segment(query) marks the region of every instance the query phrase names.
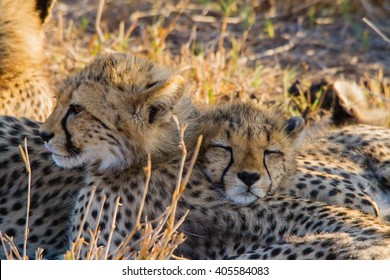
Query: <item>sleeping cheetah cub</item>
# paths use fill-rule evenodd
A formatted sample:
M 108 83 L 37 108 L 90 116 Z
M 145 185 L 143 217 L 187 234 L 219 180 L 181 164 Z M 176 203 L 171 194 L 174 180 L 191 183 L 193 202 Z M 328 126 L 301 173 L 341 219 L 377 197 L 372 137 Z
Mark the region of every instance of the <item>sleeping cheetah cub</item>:
M 258 110 L 248 104 L 234 104 L 211 109 L 203 115 L 204 123 L 202 132 L 205 136 L 203 144 L 203 153 L 200 157 L 205 172 L 212 183 L 224 190 L 228 199 L 240 205 L 245 205 L 274 192 L 275 189 L 286 188 L 291 185 L 291 179 L 296 173 L 296 163 L 295 158 L 299 147 L 304 138 L 303 131 L 305 124 L 303 118 L 293 117 L 286 122 L 271 112 Z
M 2 0 L 0 3 L 0 109 L 0 115 L 10 115 L 31 118 L 42 122 L 49 114 L 52 109 L 52 91 L 48 81 L 47 66 L 44 65 L 43 45 L 44 43 L 42 25 L 46 17 L 50 14 L 50 10 L 54 1 L 49 0 L 45 1 L 26 0 Z
M 203 214 L 216 217 L 212 228 L 217 231 L 225 221 L 240 220 L 241 229 L 234 234 L 234 230 L 240 228 L 235 224 L 226 227 L 225 235 L 220 238 L 214 236 L 211 228 L 205 247 L 215 244 L 225 244 L 226 248 L 234 247 L 237 255 L 232 258 L 246 259 L 388 259 L 390 250 L 389 227 L 366 215 L 344 208 L 287 196 L 269 194 L 273 189 L 277 194 L 281 188 L 290 188 L 296 174 L 293 172 L 295 164 L 294 158 L 303 128 L 303 121 L 299 118 L 293 118 L 285 122 L 272 114 L 260 111 L 248 105 L 238 104 L 214 108 L 204 115 L 204 149 L 200 156 L 200 160 L 207 176 L 214 186 L 221 188 L 227 198 L 241 207 L 236 209 L 239 214 L 233 218 L 231 213 L 224 213 L 226 206 L 217 209 L 213 207 Z M 378 224 L 371 229 L 351 231 L 347 225 L 358 224 L 360 229 L 373 222 Z M 217 256 L 226 250 L 219 251 L 210 249 L 209 255 Z M 251 228 L 259 236 L 251 236 L 247 230 Z M 382 234 L 376 231 L 380 228 L 384 229 Z M 329 175 L 329 183 L 335 183 Z M 239 240 L 231 245 L 230 240 Z M 260 205 L 264 209 L 258 212 Z M 257 219 L 264 224 L 257 224 Z M 315 189 L 317 184 L 313 184 L 312 188 Z M 262 231 L 268 227 L 268 232 Z M 274 176 L 269 174 L 274 171 Z M 331 198 L 324 201 L 330 202 Z M 348 182 L 342 182 L 347 186 Z
M 284 124 L 278 117 L 268 112 L 258 112 L 250 105 L 228 105 L 229 110 L 223 107 L 211 110 L 203 117 L 211 121 L 205 121 L 205 151 L 201 159 L 205 172 L 212 183 L 222 188 L 228 199 L 240 205 L 247 205 L 273 192 L 298 196 L 322 201 L 332 204 L 358 209 L 374 216 L 378 216 L 378 208 L 375 202 L 360 186 L 370 186 L 369 181 L 357 174 L 338 168 L 331 174 L 320 168 L 314 169 L 319 164 L 311 158 L 310 164 L 304 155 L 308 147 L 302 148 L 304 121 L 300 118 L 292 118 Z M 328 160 L 330 169 L 335 160 L 331 156 Z M 321 146 L 328 146 L 331 144 L 321 142 Z M 260 120 L 253 118 L 261 114 Z M 322 155 L 317 150 L 318 156 L 317 161 Z M 324 163 L 320 161 L 322 169 Z M 224 119 L 224 122 L 217 122 Z M 305 145 L 310 147 L 310 143 Z M 344 177 L 348 175 L 348 180 Z
M 40 133 L 57 164 L 67 168 L 84 165 L 86 169 L 85 185 L 81 190 L 76 203 L 73 220 L 72 235 L 74 240 L 80 230 L 88 243 L 90 237 L 88 229 L 99 228 L 101 235 L 98 246 L 110 245 L 110 256 L 134 227 L 144 188 L 146 176 L 143 170 L 149 153 L 152 158 L 152 173 L 142 219 L 152 220 L 159 216 L 170 203 L 181 161 L 181 153 L 178 147 L 180 137 L 172 117 L 175 113 L 181 122 L 191 124 L 185 137 L 190 156 L 193 151 L 197 137 L 204 124 L 200 114 L 183 96 L 184 79 L 165 68 L 155 65 L 143 59 L 123 54 L 110 54 L 97 57 L 89 66 L 67 79 L 58 92 L 58 103 L 53 113 L 41 127 Z M 226 200 L 222 193 L 212 185 L 198 162 L 195 167 L 188 185 L 179 202 L 177 211 L 179 219 L 189 208 L 190 211 L 181 228 L 187 236 L 186 242 L 177 249 L 176 254 L 199 259 L 221 259 L 244 254 L 284 240 L 290 236 L 301 236 L 321 232 L 344 232 L 349 235 L 372 238 L 378 243 L 387 244 L 389 227 L 360 212 L 317 202 L 285 196 L 268 196 L 248 206 L 238 206 Z M 122 205 L 118 210 L 116 218 L 116 229 L 110 239 L 110 227 L 113 222 L 113 214 L 118 195 Z M 290 133 L 299 129 L 299 121 L 277 123 Z M 389 251 L 385 250 L 375 255 L 370 252 L 369 257 L 384 258 L 390 255 Z M 278 170 L 269 170 L 271 180 L 279 180 Z M 96 193 L 91 202 L 91 209 L 86 211 L 91 196 L 92 186 L 96 186 Z M 261 114 L 254 110 L 256 120 L 262 120 Z M 213 122 L 218 126 L 225 120 L 221 118 Z M 327 255 L 331 254 L 325 248 L 317 248 Z M 82 259 L 87 257 L 87 250 L 82 250 Z M 374 244 L 370 243 L 362 246 L 361 251 Z M 106 200 L 99 215 L 104 194 Z M 133 241 L 141 237 L 136 234 Z M 229 107 L 225 114 L 229 117 Z

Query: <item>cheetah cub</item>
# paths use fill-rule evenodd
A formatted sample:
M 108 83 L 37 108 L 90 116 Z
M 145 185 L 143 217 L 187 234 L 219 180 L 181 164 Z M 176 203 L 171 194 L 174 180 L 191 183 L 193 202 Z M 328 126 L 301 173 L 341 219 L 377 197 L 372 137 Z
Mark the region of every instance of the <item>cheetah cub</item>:
M 43 23 L 49 14 L 54 1 L 14 0 L 2 0 L 0 3 L 0 36 L 0 115 L 8 115 L 31 118 L 42 122 L 49 114 L 52 108 L 53 103 L 52 98 L 52 91 L 48 79 L 47 67 L 44 63 L 43 44 L 44 46 L 44 36 L 42 27 Z
M 209 110 L 204 116 L 205 135 L 203 156 L 200 158 L 205 172 L 213 185 L 223 190 L 229 200 L 240 205 L 247 205 L 273 192 L 317 200 L 332 204 L 354 208 L 378 217 L 378 207 L 372 197 L 358 186 L 369 185 L 369 181 L 359 175 L 341 169 L 335 170 L 333 174 L 329 174 L 322 170 L 313 169 L 318 165 L 314 159 L 308 155 L 311 159 L 310 163 L 305 160 L 305 149 L 301 147 L 302 143 L 310 147 L 309 143 L 304 143 L 304 120 L 298 117 L 294 117 L 286 121 L 272 113 L 260 111 L 249 105 L 237 104 Z M 331 166 L 336 159 L 331 159 L 327 164 Z M 349 180 L 343 178 L 349 174 Z M 337 188 L 334 182 L 338 182 Z
M 204 114 L 204 132 L 203 155 L 200 157 L 205 173 L 213 184 L 223 189 L 228 199 L 240 205 L 246 205 L 273 192 L 281 187 L 288 187 L 291 183 L 291 178 L 296 171 L 296 164 L 295 160 L 296 152 L 304 137 L 304 132 L 305 121 L 299 117 L 293 117 L 286 121 L 269 111 L 259 111 L 249 104 L 235 104 L 233 105 L 226 105 L 210 110 Z
M 152 173 L 141 219 L 155 220 L 164 211 L 171 201 L 181 164 L 180 139 L 173 115 L 177 115 L 180 121 L 194 126 L 185 137 L 190 155 L 203 123 L 200 114 L 183 95 L 184 79 L 161 67 L 154 65 L 143 59 L 123 54 L 110 54 L 97 57 L 89 66 L 67 79 L 58 92 L 58 104 L 48 120 L 41 126 L 40 133 L 56 164 L 67 168 L 85 165 L 85 184 L 79 193 L 72 219 L 72 239 L 76 239 L 79 231 L 84 236 L 86 243 L 90 241 L 90 229 L 98 228 L 101 234 L 97 246 L 110 246 L 110 256 L 133 229 L 136 223 L 145 185 L 146 176 L 144 169 L 149 153 L 152 158 Z M 303 199 L 284 196 L 268 196 L 248 206 L 236 205 L 228 201 L 210 183 L 198 162 L 194 168 L 189 182 L 178 204 L 177 211 L 178 220 L 189 209 L 189 213 L 179 230 L 185 232 L 187 239 L 174 253 L 193 259 L 220 259 L 251 252 L 282 241 L 289 236 L 300 236 L 321 232 L 343 232 L 364 238 L 368 236 L 385 244 L 389 227 L 360 212 Z M 116 230 L 111 234 L 111 226 L 116 212 Z M 294 120 L 292 127 L 281 125 L 292 131 L 299 127 Z M 90 202 L 92 186 L 97 186 L 95 195 Z M 88 258 L 88 252 L 85 247 L 81 253 L 82 258 Z M 121 199 L 121 207 L 115 208 L 118 195 Z M 388 252 L 383 252 L 382 257 L 389 256 Z M 140 240 L 139 234 L 132 241 Z

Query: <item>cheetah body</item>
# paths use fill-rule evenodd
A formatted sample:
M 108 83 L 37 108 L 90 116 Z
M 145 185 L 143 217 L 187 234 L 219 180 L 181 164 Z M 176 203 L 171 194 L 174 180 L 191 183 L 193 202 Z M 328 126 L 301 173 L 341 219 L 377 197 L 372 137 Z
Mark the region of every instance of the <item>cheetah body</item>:
M 70 214 L 74 205 L 78 189 L 83 183 L 83 173 L 81 169 L 69 169 L 65 170 L 54 165 L 49 152 L 44 149 L 44 143 L 39 134 L 40 123 L 28 119 L 0 116 L 0 210 L 1 214 L 0 223 L 0 231 L 9 237 L 13 237 L 13 242 L 21 255 L 23 252 L 23 247 L 27 212 L 28 180 L 28 175 L 25 163 L 20 152 L 19 145 L 24 148 L 24 140 L 27 139 L 27 147 L 32 175 L 30 201 L 29 221 L 28 225 L 29 229 L 27 248 L 27 256 L 34 259 L 37 248 L 44 249 L 43 258 L 52 259 L 64 254 L 69 247 L 69 226 Z M 5 258 L 5 254 L 1 245 L 1 257 Z
M 352 125 L 339 128 L 332 128 L 321 134 L 312 138 L 306 146 L 297 156 L 297 172 L 294 183 L 295 188 L 286 188 L 281 190 L 282 192 L 312 199 L 324 200 L 329 203 L 357 209 L 381 218 L 388 220 L 390 204 L 390 130 L 385 128 L 366 125 Z
M 322 201 L 331 204 L 357 209 L 377 217 L 379 212 L 381 217 L 385 216 L 389 205 L 389 189 L 387 185 L 390 149 L 388 145 L 390 133 L 388 129 L 378 127 L 357 125 L 342 128 L 330 129 L 325 133 L 309 137 L 300 140 L 301 136 L 294 138 L 284 134 L 284 138 L 271 137 L 275 142 L 270 141 L 267 146 L 261 143 L 266 143 L 265 134 L 270 135 L 266 127 L 261 127 L 265 135 L 256 137 L 251 136 L 247 124 L 250 118 L 242 118 L 235 121 L 241 123 L 235 126 L 227 126 L 222 124 L 216 128 L 214 123 L 210 122 L 204 126 L 211 127 L 209 133 L 211 140 L 211 145 L 209 153 L 205 153 L 204 169 L 212 183 L 221 186 L 229 199 L 238 204 L 248 204 L 262 197 L 271 192 L 290 195 Z M 262 179 L 267 177 L 267 171 L 272 169 L 285 170 L 287 176 L 274 186 L 268 185 L 266 189 L 261 184 Z M 214 121 L 220 117 L 214 111 L 208 118 Z M 221 114 L 227 119 L 229 114 L 240 116 L 239 113 L 225 112 Z M 242 179 L 242 174 L 251 175 L 255 180 Z M 274 124 L 270 124 L 271 131 L 277 131 Z M 260 142 L 258 137 L 264 137 Z M 382 206 L 380 211 L 378 205 Z
M 100 245 L 109 245 L 113 252 L 116 246 L 133 229 L 146 179 L 143 169 L 147 161 L 147 153 L 152 155 L 152 173 L 143 213 L 144 218 L 152 219 L 162 212 L 169 203 L 177 180 L 175 174 L 180 166 L 181 155 L 177 148 L 179 137 L 173 114 L 177 114 L 182 123 L 199 124 L 199 113 L 181 98 L 183 87 L 183 79 L 142 59 L 127 55 L 112 54 L 99 57 L 82 71 L 68 79 L 58 93 L 58 103 L 56 109 L 42 126 L 40 133 L 57 164 L 66 168 L 86 165 L 86 185 L 80 191 L 73 218 L 72 238 L 77 237 L 80 230 L 88 238 L 88 229 L 93 230 L 98 227 L 101 233 Z M 359 211 L 288 196 L 274 195 L 259 199 L 247 206 L 235 205 L 227 200 L 222 192 L 214 187 L 203 171 L 203 167 L 198 162 L 189 183 L 179 203 L 178 218 L 189 208 L 189 213 L 181 229 L 186 233 L 187 239 L 176 253 L 192 258 L 225 258 L 252 252 L 274 243 L 285 242 L 291 235 L 300 237 L 310 234 L 342 232 L 372 241 L 362 245 L 359 250 L 382 242 L 384 250 L 376 255 L 367 254 L 368 258 L 388 258 L 390 254 L 387 246 L 389 226 Z M 185 137 L 191 154 L 200 127 L 194 127 Z M 217 127 L 223 125 L 238 125 L 234 117 L 214 119 L 210 122 Z M 113 214 L 118 195 L 122 204 L 116 215 L 116 232 L 110 238 L 110 229 L 113 224 Z M 88 210 L 93 186 L 97 187 Z M 261 130 L 256 130 L 253 137 L 261 138 Z M 88 252 L 84 251 L 81 257 L 87 257 Z M 227 108 L 226 115 L 231 115 Z M 269 172 L 277 172 L 271 168 Z

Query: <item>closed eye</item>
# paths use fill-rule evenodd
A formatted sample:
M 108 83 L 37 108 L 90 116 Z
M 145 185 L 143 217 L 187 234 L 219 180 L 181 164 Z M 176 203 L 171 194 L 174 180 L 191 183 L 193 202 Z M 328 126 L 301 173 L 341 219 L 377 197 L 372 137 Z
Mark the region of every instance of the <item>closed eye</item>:
M 152 82 L 148 84 L 145 86 L 145 90 L 147 90 L 153 87 L 160 82 L 158 81 L 154 82 Z
M 284 153 L 280 151 L 275 149 L 276 150 L 266 150 L 264 151 L 264 155 L 273 155 L 271 154 L 278 155 L 284 155 Z
M 224 145 L 219 143 L 212 143 L 208 146 L 211 148 L 221 148 L 226 150 L 230 152 L 232 151 L 232 148 L 229 146 Z

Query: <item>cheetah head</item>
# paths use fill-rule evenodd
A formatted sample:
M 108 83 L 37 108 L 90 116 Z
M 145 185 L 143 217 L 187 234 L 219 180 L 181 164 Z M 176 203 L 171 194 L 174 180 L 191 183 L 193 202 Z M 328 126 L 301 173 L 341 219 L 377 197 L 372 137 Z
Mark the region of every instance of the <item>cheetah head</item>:
M 206 175 L 214 185 L 221 188 L 229 200 L 242 205 L 251 203 L 278 188 L 281 184 L 285 184 L 290 176 L 295 170 L 295 151 L 303 135 L 304 121 L 301 117 L 293 117 L 286 121 L 267 111 L 261 111 L 248 104 L 234 104 L 212 110 L 205 115 L 206 122 L 204 134 L 205 135 L 204 146 L 200 159 Z
M 107 54 L 96 57 L 89 65 L 79 72 L 65 80 L 58 90 L 56 107 L 50 116 L 41 126 L 40 134 L 57 165 L 66 168 L 70 168 L 87 164 L 92 164 L 101 170 L 122 168 L 133 164 L 149 153 L 152 154 L 163 148 L 164 144 L 169 142 L 172 137 L 172 117 L 176 105 L 183 95 L 184 80 L 181 76 L 175 75 L 169 70 L 153 64 L 145 59 L 126 54 Z

